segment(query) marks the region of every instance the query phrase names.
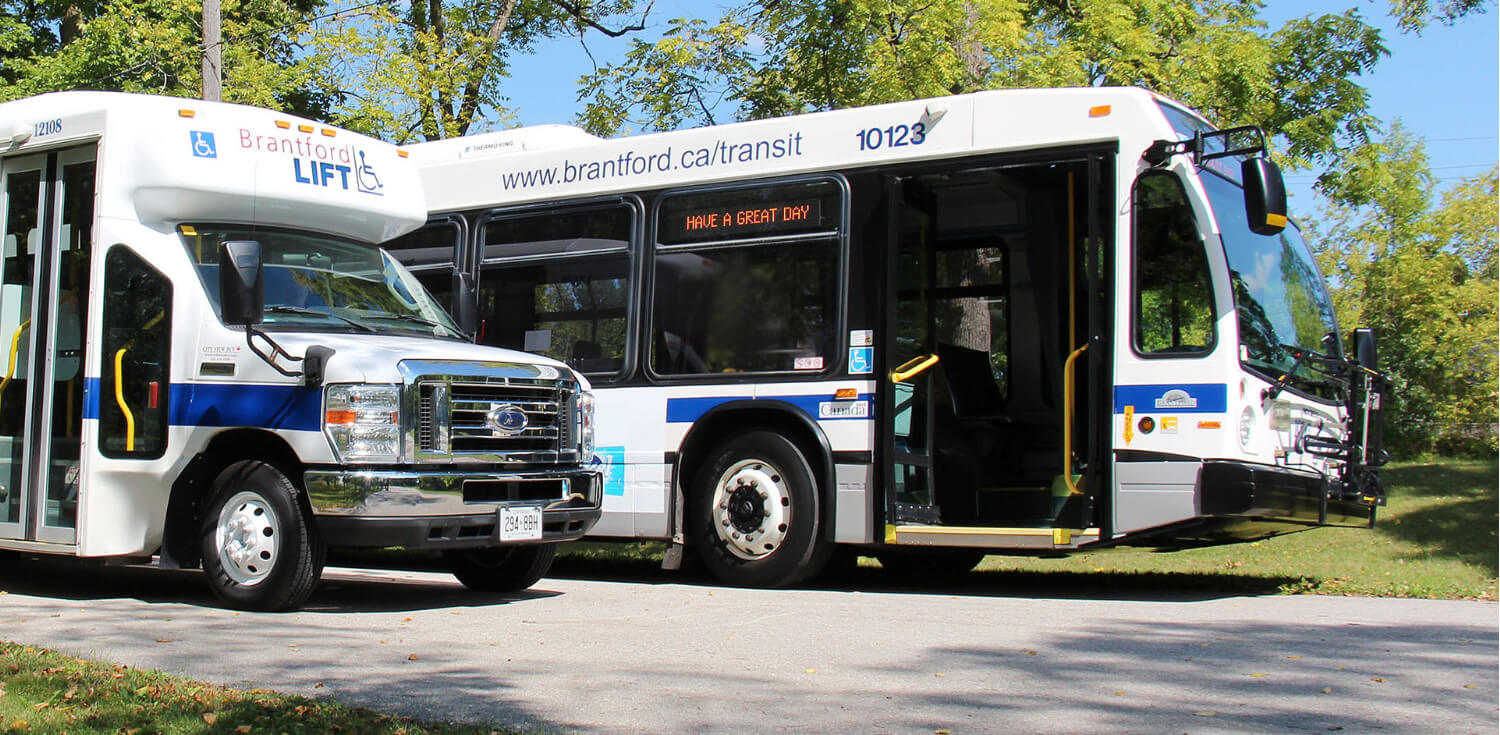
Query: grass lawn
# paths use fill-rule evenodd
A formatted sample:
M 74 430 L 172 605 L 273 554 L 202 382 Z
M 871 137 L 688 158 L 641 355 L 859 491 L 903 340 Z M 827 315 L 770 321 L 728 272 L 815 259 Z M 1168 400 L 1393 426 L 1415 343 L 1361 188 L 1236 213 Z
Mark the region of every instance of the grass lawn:
M 161 733 L 168 735 L 282 733 L 287 735 L 337 733 L 384 735 L 476 735 L 505 732 L 494 728 L 424 723 L 331 702 L 282 695 L 260 690 L 244 691 L 202 684 L 157 672 L 86 661 L 12 643 L 0 641 L 0 733 L 69 733 L 73 735 L 143 735 Z
M 1500 553 L 1497 461 L 1437 459 L 1394 464 L 1382 470 L 1390 504 L 1379 511 L 1375 529 L 1320 528 L 1251 543 L 1165 553 L 1126 548 L 1079 554 L 1058 560 L 990 556 L 979 566 L 980 572 L 1001 572 L 1109 575 L 1124 583 L 1134 574 L 1167 581 L 1176 576 L 1192 581 L 1195 586 L 1268 589 L 1284 592 L 1496 600 L 1497 594 L 1497 557 Z

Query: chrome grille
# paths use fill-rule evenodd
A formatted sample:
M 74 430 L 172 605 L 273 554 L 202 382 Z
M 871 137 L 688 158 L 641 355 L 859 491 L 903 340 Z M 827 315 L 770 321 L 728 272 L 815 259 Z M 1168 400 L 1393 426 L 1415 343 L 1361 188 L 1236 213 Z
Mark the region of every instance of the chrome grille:
M 481 461 L 551 463 L 576 461 L 576 430 L 573 426 L 576 401 L 576 385 L 572 380 L 541 377 L 474 377 L 429 375 L 416 378 L 410 397 L 414 420 L 411 435 L 417 461 Z M 525 417 L 524 428 L 507 429 L 499 418 L 507 415 L 513 420 L 517 412 Z

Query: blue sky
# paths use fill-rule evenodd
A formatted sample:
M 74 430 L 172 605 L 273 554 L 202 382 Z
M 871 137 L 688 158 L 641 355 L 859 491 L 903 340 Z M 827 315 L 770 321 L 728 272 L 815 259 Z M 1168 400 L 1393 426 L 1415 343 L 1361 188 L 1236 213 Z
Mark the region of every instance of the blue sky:
M 1353 5 L 1381 28 L 1390 52 L 1362 82 L 1371 93 L 1373 112 L 1384 121 L 1400 119 L 1412 132 L 1425 139 L 1433 173 L 1444 187 L 1462 178 L 1485 173 L 1500 157 L 1500 25 L 1493 1 L 1486 14 L 1467 17 L 1452 27 L 1432 25 L 1419 36 L 1400 33 L 1383 13 L 1387 6 L 1386 0 L 1271 0 L 1262 16 L 1273 28 L 1299 15 L 1340 11 Z M 505 90 L 520 124 L 570 123 L 582 105 L 576 101 L 576 80 L 591 69 L 577 40 L 563 40 L 540 46 L 536 56 L 520 65 Z M 718 18 L 718 4 L 680 0 L 657 0 L 645 34 L 658 35 L 669 18 L 695 13 L 701 17 Z M 1316 171 L 1287 172 L 1294 208 L 1310 215 L 1312 197 L 1308 188 Z M 592 32 L 588 38 L 588 48 L 602 64 L 619 58 L 627 44 Z

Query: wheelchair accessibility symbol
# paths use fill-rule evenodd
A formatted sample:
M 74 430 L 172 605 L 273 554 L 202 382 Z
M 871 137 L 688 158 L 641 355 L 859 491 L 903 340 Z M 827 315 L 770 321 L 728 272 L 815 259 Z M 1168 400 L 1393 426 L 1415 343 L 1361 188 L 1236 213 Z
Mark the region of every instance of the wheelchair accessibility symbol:
M 190 131 L 192 146 L 192 152 L 195 157 L 213 158 L 217 157 L 214 134 L 212 132 L 200 131 Z

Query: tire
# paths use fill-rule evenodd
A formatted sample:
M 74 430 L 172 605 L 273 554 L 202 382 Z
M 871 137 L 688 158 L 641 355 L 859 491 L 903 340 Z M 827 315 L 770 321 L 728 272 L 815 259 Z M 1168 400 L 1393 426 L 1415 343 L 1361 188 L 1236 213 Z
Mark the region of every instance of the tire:
M 798 448 L 788 439 L 771 431 L 758 430 L 737 435 L 722 445 L 696 473 L 689 510 L 690 538 L 708 569 L 719 579 L 731 585 L 754 587 L 782 587 L 798 584 L 816 576 L 827 562 L 833 546 L 823 538 L 819 495 L 810 466 Z
M 929 581 L 942 582 L 953 582 L 964 578 L 986 556 L 983 552 L 966 549 L 926 549 L 920 550 L 881 551 L 877 556 L 882 568 L 900 580 L 915 582 Z
M 449 569 L 461 583 L 472 590 L 484 592 L 517 592 L 531 587 L 548 571 L 555 558 L 557 543 L 522 545 L 445 551 L 443 555 Z
M 316 527 L 294 484 L 278 468 L 261 461 L 239 461 L 224 469 L 214 481 L 215 495 L 200 519 L 199 534 L 203 568 L 213 593 L 229 606 L 251 610 L 284 610 L 298 607 L 310 596 L 321 576 L 325 551 Z

